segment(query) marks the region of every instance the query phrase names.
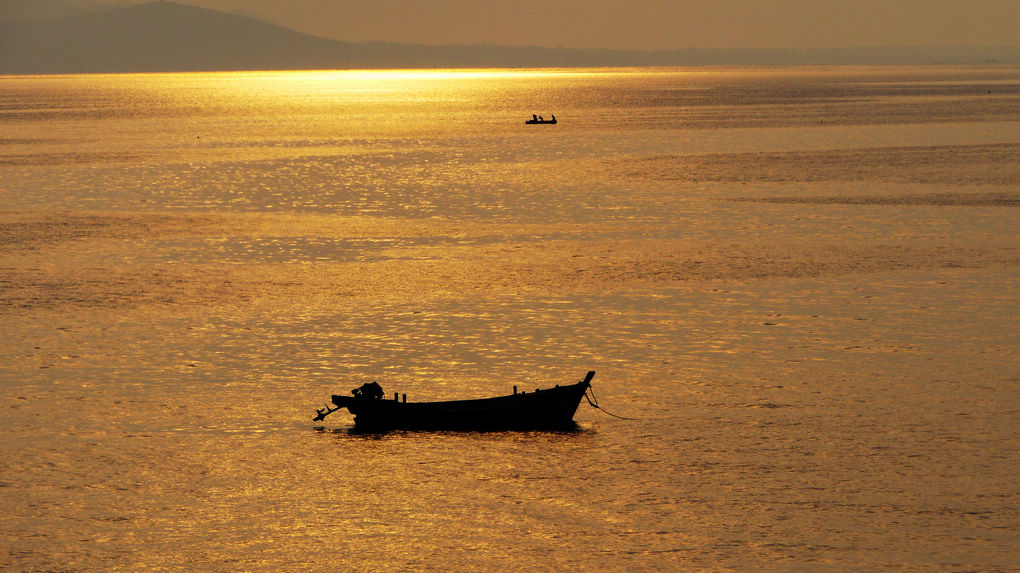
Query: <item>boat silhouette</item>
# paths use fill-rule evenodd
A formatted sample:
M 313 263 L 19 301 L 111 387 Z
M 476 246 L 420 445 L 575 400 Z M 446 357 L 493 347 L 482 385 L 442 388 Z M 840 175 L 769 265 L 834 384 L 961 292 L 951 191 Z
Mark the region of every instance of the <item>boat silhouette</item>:
M 525 121 L 525 124 L 531 125 L 540 124 L 556 124 L 557 122 L 555 115 L 552 115 L 550 120 L 547 120 L 540 116 L 534 115 L 533 114 L 532 119 Z
M 581 399 L 585 396 L 595 372 L 590 370 L 583 380 L 574 384 L 518 393 L 516 385 L 513 394 L 489 398 L 430 402 L 406 402 L 406 393 L 401 401 L 396 393 L 392 400 L 384 399 L 381 387 L 374 381 L 352 391 L 353 396 L 333 395 L 332 402 L 336 407 L 317 410 L 316 422 L 345 407 L 354 415 L 355 429 L 374 431 L 401 430 L 458 430 L 465 431 L 520 430 L 554 430 L 574 427 L 573 417 Z

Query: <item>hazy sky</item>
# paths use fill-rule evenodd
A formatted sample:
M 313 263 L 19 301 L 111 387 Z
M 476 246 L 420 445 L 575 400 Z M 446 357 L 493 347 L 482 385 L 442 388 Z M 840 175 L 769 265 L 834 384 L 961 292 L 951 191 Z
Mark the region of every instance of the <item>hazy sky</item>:
M 233 12 L 250 12 L 306 33 L 349 41 L 379 40 L 433 44 L 490 44 L 556 46 L 579 48 L 629 48 L 644 49 L 752 47 L 776 48 L 874 46 L 1016 46 L 1020 37 L 1020 0 L 175 0 L 184 3 Z

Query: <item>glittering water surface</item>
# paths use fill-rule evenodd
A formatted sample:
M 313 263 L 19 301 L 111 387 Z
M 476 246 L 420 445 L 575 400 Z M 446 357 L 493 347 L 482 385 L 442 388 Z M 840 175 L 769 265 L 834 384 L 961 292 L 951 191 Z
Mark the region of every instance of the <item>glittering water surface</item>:
M 991 65 L 974 67 L 360 72 L 0 77 L 0 511 L 0 567 L 11 570 L 790 570 L 1009 570 L 1020 560 L 1018 282 L 1020 181 L 1020 69 Z M 352 434 L 350 415 L 335 413 L 320 427 L 310 419 L 329 398 L 372 379 L 414 401 L 488 396 L 578 380 L 591 368 L 600 403 L 625 421 L 581 405 L 577 432 Z M 524 126 L 531 113 L 558 116 L 556 126 Z

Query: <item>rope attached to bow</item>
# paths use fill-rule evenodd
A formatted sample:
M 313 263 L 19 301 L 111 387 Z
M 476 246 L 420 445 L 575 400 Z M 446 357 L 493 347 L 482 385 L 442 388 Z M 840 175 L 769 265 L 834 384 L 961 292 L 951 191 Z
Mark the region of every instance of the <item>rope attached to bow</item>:
M 604 409 L 599 405 L 591 386 L 589 385 L 585 392 L 585 398 L 591 406 L 611 416 L 624 420 L 632 421 L 637 420 L 634 418 L 629 418 L 617 415 Z

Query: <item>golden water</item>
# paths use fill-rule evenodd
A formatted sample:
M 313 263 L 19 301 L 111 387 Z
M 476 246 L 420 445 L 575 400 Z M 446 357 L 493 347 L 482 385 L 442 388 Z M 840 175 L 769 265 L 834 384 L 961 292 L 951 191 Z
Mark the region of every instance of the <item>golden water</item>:
M 761 570 L 1009 570 L 1020 560 L 1018 301 L 1020 297 L 1020 69 L 991 65 L 973 67 L 347 72 L 0 77 L 0 566 L 12 570 Z M 329 398 L 372 379 L 412 400 L 480 397 L 577 380 L 591 368 L 601 405 L 634 421 L 611 418 L 582 404 L 577 433 L 356 435 L 346 414 L 310 421 Z M 531 113 L 558 116 L 557 126 L 524 126 Z

